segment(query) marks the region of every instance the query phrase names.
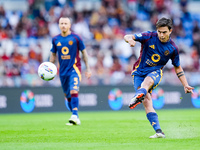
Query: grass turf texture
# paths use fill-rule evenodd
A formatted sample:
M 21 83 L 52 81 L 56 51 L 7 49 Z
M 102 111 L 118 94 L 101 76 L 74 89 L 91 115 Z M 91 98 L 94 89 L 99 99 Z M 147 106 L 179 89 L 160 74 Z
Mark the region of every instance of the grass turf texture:
M 66 126 L 65 124 L 71 115 L 69 112 L 65 113 L 42 113 L 20 114 L 0 114 L 0 150 L 23 150 L 40 149 L 65 150 L 69 149 L 84 150 L 128 150 L 132 149 L 139 150 L 176 150 L 199 150 L 200 144 L 200 110 L 196 109 L 183 109 L 181 110 L 161 110 L 157 111 L 160 120 L 160 124 L 166 135 L 166 139 L 149 139 L 149 136 L 154 134 L 154 131 L 147 119 L 144 111 L 136 111 L 132 110 L 128 111 L 119 111 L 97 112 L 80 112 L 81 126 Z

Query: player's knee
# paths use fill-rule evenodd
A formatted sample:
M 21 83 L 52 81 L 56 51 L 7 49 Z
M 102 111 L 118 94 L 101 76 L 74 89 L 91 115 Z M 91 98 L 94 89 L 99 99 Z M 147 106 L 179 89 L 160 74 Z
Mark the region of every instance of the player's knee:
M 148 90 L 154 85 L 154 81 L 151 77 L 147 76 L 141 85 L 141 87 L 142 87 Z
M 74 90 L 72 90 L 71 89 L 70 94 L 78 94 L 78 91 Z

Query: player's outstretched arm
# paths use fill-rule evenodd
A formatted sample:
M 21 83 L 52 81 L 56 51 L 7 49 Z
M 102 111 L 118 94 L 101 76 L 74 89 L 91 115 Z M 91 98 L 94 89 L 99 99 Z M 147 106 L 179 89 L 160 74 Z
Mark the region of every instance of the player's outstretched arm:
M 185 94 L 186 93 L 193 93 L 193 91 L 194 87 L 189 86 L 186 78 L 184 74 L 184 72 L 181 66 L 177 67 L 174 66 L 175 70 L 176 73 L 179 79 L 184 87 Z
M 50 62 L 55 63 L 56 59 L 56 53 L 51 53 L 50 58 Z
M 88 55 L 86 50 L 85 48 L 82 52 L 83 56 L 83 60 L 86 66 L 86 70 L 85 75 L 88 79 L 89 78 L 91 77 L 91 72 L 88 62 Z
M 135 36 L 133 35 L 128 34 L 124 36 L 124 38 L 125 42 L 130 43 L 128 44 L 132 47 L 134 47 L 136 43 L 135 40 Z

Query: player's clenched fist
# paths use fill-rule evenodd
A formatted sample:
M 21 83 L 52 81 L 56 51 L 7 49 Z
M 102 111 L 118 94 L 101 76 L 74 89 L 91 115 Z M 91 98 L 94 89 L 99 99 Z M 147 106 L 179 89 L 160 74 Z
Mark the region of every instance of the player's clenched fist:
M 124 38 L 125 41 L 130 44 L 131 47 L 134 47 L 136 43 L 134 39 L 135 37 L 132 35 L 125 35 Z

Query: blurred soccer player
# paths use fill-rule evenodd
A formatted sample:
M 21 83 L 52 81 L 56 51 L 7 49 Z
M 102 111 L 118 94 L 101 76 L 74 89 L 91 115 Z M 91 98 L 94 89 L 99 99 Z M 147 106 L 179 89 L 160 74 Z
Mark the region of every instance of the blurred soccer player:
M 71 29 L 71 23 L 69 18 L 65 17 L 61 17 L 59 20 L 59 27 L 62 33 L 56 36 L 52 39 L 52 47 L 51 51 L 50 62 L 55 63 L 56 58 L 56 54 L 58 54 L 59 66 L 59 74 L 64 94 L 68 101 L 68 106 L 72 113 L 72 115 L 70 119 L 69 118 L 69 123 L 66 123 L 66 125 L 80 125 L 81 123 L 78 115 L 79 97 L 78 99 L 79 86 L 81 79 L 81 63 L 79 53 L 79 51 L 81 51 L 83 56 L 83 60 L 85 64 L 86 68 L 86 70 L 85 74 L 87 78 L 90 78 L 91 74 L 90 68 L 88 64 L 88 56 L 83 42 L 78 35 L 75 34 L 71 32 L 70 27 Z
M 125 35 L 124 38 L 125 41 L 130 44 L 131 47 L 134 47 L 137 41 L 141 43 L 141 49 L 139 58 L 136 62 L 133 67 L 132 78 L 133 76 L 134 87 L 136 92 L 135 96 L 131 100 L 129 106 L 130 110 L 131 109 L 135 108 L 138 104 L 143 103 L 146 113 L 147 118 L 153 127 L 156 132 L 157 133 L 149 138 L 165 138 L 165 134 L 163 133 L 159 124 L 158 116 L 156 112 L 153 107 L 151 95 L 152 90 L 158 86 L 162 78 L 162 70 L 165 64 L 171 59 L 176 73 L 184 88 L 185 93 L 192 93 L 194 88 L 188 85 L 184 72 L 180 64 L 178 48 L 175 44 L 170 37 L 170 35 L 172 32 L 172 23 L 171 19 L 162 18 L 156 22 L 156 27 L 157 31 L 149 32 L 149 31 L 138 34 L 129 35 Z

